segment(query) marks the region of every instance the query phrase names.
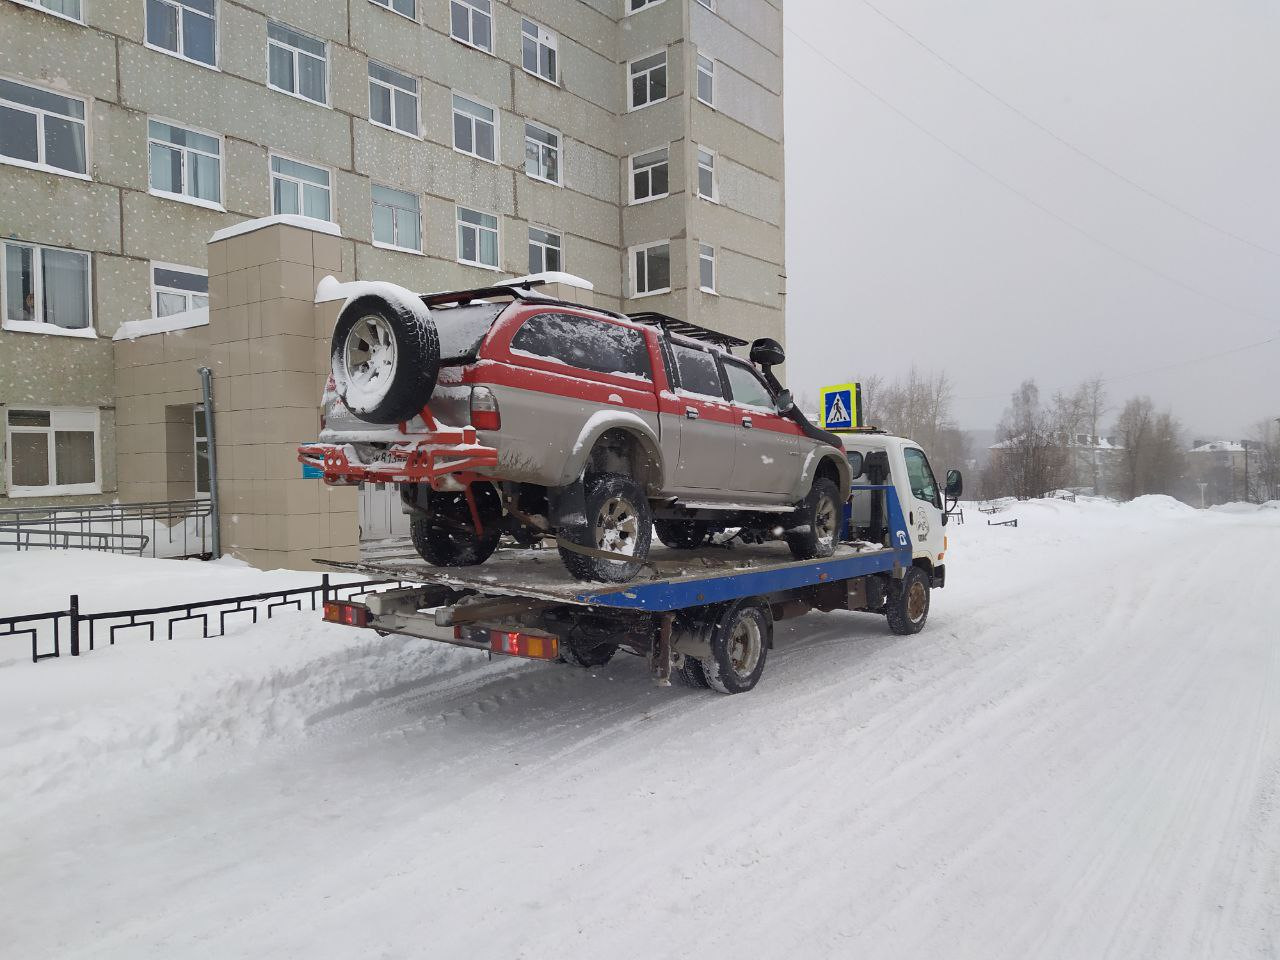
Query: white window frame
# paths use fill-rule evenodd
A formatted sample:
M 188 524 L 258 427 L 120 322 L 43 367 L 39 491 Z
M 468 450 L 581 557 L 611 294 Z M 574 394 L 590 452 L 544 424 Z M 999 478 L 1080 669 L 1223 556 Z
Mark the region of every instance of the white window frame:
M 275 151 L 270 151 L 268 159 L 268 208 L 272 210 L 272 215 L 280 215 L 275 209 L 275 182 L 277 178 L 297 185 L 299 193 L 299 216 L 307 216 L 304 211 L 303 193 L 305 184 L 318 185 L 293 176 L 275 171 L 271 163 L 275 158 L 298 164 L 323 172 L 329 176 L 328 195 L 329 216 L 325 222 L 335 222 L 334 188 L 336 177 L 335 170 L 327 166 L 306 161 Z
M 214 39 L 213 48 L 214 60 L 212 64 L 188 56 L 182 52 L 184 48 L 184 39 L 182 9 L 187 6 L 182 0 L 157 0 L 162 3 L 179 8 L 178 22 L 178 50 L 172 50 L 154 43 L 146 35 L 146 4 L 147 0 L 143 0 L 144 36 L 144 47 L 201 67 L 221 72 L 220 48 L 222 37 L 220 22 L 219 0 L 213 0 L 213 19 Z M 204 12 L 187 7 L 200 16 L 207 16 Z
M 162 286 L 156 282 L 156 270 L 161 269 L 185 273 L 196 276 L 208 277 L 208 271 L 203 269 L 189 266 L 158 261 L 150 261 L 152 317 L 160 318 L 158 299 L 160 292 L 184 296 L 188 302 L 188 310 L 200 308 L 190 305 L 191 298 L 201 295 L 191 291 Z M 208 293 L 203 295 L 208 301 Z
M 565 271 L 564 238 L 563 232 L 549 227 L 530 223 L 529 227 L 528 248 L 538 247 L 541 251 L 542 270 L 534 270 L 530 265 L 530 273 L 534 274 L 544 272 L 561 272 Z M 547 265 L 547 252 L 552 248 L 558 253 L 560 264 L 552 271 Z M 554 246 L 534 238 L 532 233 L 534 229 L 550 236 L 557 238 L 558 244 Z
M 536 181 L 557 186 L 563 186 L 564 174 L 564 160 L 563 137 L 560 131 L 540 123 L 525 119 L 525 172 L 528 177 Z M 544 150 L 554 150 L 556 161 L 556 168 L 559 179 L 551 179 L 528 172 L 528 149 L 530 144 L 536 144 L 539 149 L 540 160 Z M 529 138 L 529 131 L 530 127 L 554 137 L 556 142 L 554 147 L 550 147 L 538 140 Z
M 6 435 L 4 462 L 7 495 L 12 498 L 62 496 L 97 494 L 102 492 L 102 439 L 100 410 L 95 407 L 51 407 L 38 405 L 10 404 L 3 412 Z M 92 432 L 94 436 L 94 458 L 95 478 L 92 483 L 56 484 L 56 446 L 55 435 L 60 429 L 64 432 Z M 15 486 L 13 482 L 13 450 L 12 435 L 21 434 L 45 434 L 48 439 L 49 484 L 37 487 Z M 50 414 L 50 427 L 28 427 L 11 425 L 8 420 L 9 412 L 16 409 Z M 60 416 L 65 418 L 63 423 L 57 423 Z
M 671 259 L 671 243 L 670 238 L 658 241 L 635 245 L 628 248 L 628 268 L 631 299 L 639 299 L 671 292 L 673 288 L 671 284 L 674 264 Z M 636 255 L 664 246 L 668 248 L 669 277 L 667 286 L 659 289 L 640 291 L 637 285 L 636 264 Z
M 695 192 L 698 198 L 719 204 L 718 181 L 718 152 L 698 144 L 694 144 L 696 169 Z M 709 169 L 711 174 L 711 195 L 702 194 L 701 174 L 704 169 Z M 704 152 L 711 156 L 711 163 L 709 167 L 705 166 L 701 156 Z
M 461 44 L 491 55 L 495 54 L 493 47 L 495 39 L 493 4 L 496 0 L 490 0 L 490 7 L 488 11 L 483 10 L 474 0 L 450 0 L 449 9 L 450 37 Z M 461 37 L 453 32 L 453 12 L 455 7 L 465 8 L 467 12 L 468 35 L 474 36 L 475 19 L 477 16 L 487 18 L 489 22 L 489 30 L 490 46 L 486 47 L 476 43 L 471 39 Z
M 280 21 L 273 21 L 268 19 L 267 51 L 267 85 L 272 90 L 308 103 L 331 108 L 330 84 L 331 80 L 330 46 L 328 41 Z M 298 91 L 290 91 L 271 83 L 271 49 L 273 45 L 279 47 L 293 55 L 295 82 L 300 76 L 299 65 L 301 57 L 317 59 L 312 53 L 290 45 L 286 42 L 271 37 L 269 32 L 271 23 L 307 37 L 322 45 L 324 49 L 324 101 L 318 101 L 306 96 L 300 92 L 300 82 Z
M 386 184 L 380 184 L 375 181 L 371 181 L 371 187 L 383 187 L 390 190 L 415 196 L 418 201 L 418 209 L 416 213 L 418 220 L 418 247 L 410 247 L 393 243 L 387 243 L 376 239 L 376 226 L 372 216 L 372 208 L 379 205 L 386 206 L 374 199 L 371 190 L 371 241 L 373 246 L 377 248 L 420 255 L 425 255 L 422 248 L 423 240 L 422 213 L 422 195 L 412 190 L 406 190 Z M 395 217 L 393 214 L 393 231 L 397 230 Z M 401 207 L 392 207 L 393 210 L 408 210 Z
M 670 144 L 640 151 L 628 157 L 627 168 L 627 177 L 628 205 L 638 205 L 661 199 L 670 196 Z M 666 149 L 667 157 L 666 162 L 668 183 L 666 191 L 660 194 L 651 194 L 646 197 L 637 199 L 635 193 L 635 179 L 636 171 L 635 162 L 637 158 Z M 643 169 L 650 170 L 659 164 L 653 164 Z M 652 174 L 649 173 L 650 185 L 652 185 Z
M 500 134 L 500 112 L 497 107 L 470 95 L 457 90 L 452 90 L 450 99 L 451 111 L 451 131 L 454 151 L 495 165 L 499 164 L 501 155 Z M 456 128 L 456 118 L 460 115 L 470 120 L 473 146 L 479 144 L 476 134 L 477 124 L 486 122 L 475 115 L 464 111 L 460 111 L 456 102 L 457 97 L 463 99 L 493 112 L 493 144 L 494 154 L 492 158 L 459 147 L 457 143 Z
M 623 0 L 624 8 L 624 16 L 630 16 L 647 10 L 665 1 L 666 0 L 645 0 L 640 7 L 633 7 L 633 0 Z
M 666 101 L 670 96 L 670 56 L 667 48 L 663 47 L 634 58 L 627 62 L 627 72 L 626 76 L 628 112 L 634 112 Z M 638 105 L 633 102 L 633 95 L 634 91 L 633 80 L 638 74 L 632 73 L 632 68 L 635 64 L 660 54 L 664 57 L 661 67 L 666 76 L 664 96 L 659 99 L 647 100 L 643 103 Z M 643 72 L 646 77 L 660 67 L 654 66 Z M 646 92 L 649 85 L 646 80 Z
M 95 321 L 93 295 L 93 258 L 90 252 L 75 249 L 13 239 L 0 238 L 0 329 L 9 331 L 96 339 L 97 335 Z M 41 319 L 32 321 L 12 320 L 7 317 L 7 250 L 10 246 L 30 248 L 37 253 L 33 256 L 33 290 L 36 298 L 34 306 L 36 315 L 43 316 L 43 251 L 50 250 L 81 255 L 86 258 L 86 301 L 88 309 L 88 326 L 79 328 L 65 328 Z
M 18 111 L 33 114 L 37 117 L 37 153 L 38 159 L 36 163 L 0 155 L 0 165 L 9 165 L 89 181 L 93 181 L 89 173 L 92 168 L 91 140 L 89 120 L 92 102 L 90 98 L 81 97 L 63 90 L 59 90 L 10 75 L 0 73 L 0 78 L 12 83 L 81 103 L 84 110 L 84 117 L 80 119 L 0 98 L 1 102 Z M 43 161 L 46 151 L 44 118 L 49 115 L 81 124 L 84 128 L 85 158 L 85 172 L 81 173 L 50 165 Z
M 19 5 L 40 11 L 65 20 L 82 25 L 86 22 L 84 18 L 85 14 L 84 7 L 87 0 L 80 0 L 80 17 L 76 18 L 44 6 L 41 0 L 13 0 Z
M 392 13 L 414 22 L 418 22 L 417 15 L 418 9 L 417 0 L 410 0 L 413 6 L 414 11 L 412 15 L 406 14 L 394 7 L 392 0 L 369 0 L 374 4 Z
M 148 191 L 151 195 L 225 213 L 225 207 L 221 201 L 225 196 L 225 140 L 222 135 L 158 116 L 148 116 L 147 152 L 146 157 L 148 181 Z M 206 156 L 212 156 L 205 151 L 189 147 L 176 145 L 169 141 L 153 140 L 149 130 L 150 122 L 154 121 L 183 130 L 216 139 L 219 144 L 218 162 L 219 186 L 219 201 L 215 202 L 182 193 L 175 193 L 151 187 L 150 152 L 151 144 L 156 143 L 171 149 L 183 150 L 183 181 L 185 186 L 188 180 L 188 169 L 187 154 L 193 152 Z
M 413 80 L 416 88 L 413 94 L 415 106 L 414 114 L 417 133 L 412 133 L 393 125 L 397 116 L 395 104 L 395 91 L 400 90 L 407 93 L 404 88 L 396 86 L 373 76 L 367 69 L 367 79 L 369 84 L 375 84 L 391 91 L 390 101 L 392 116 L 392 124 L 388 125 L 373 118 L 372 99 L 372 92 L 370 91 L 368 104 L 369 121 L 373 125 L 416 140 L 422 140 L 423 136 L 421 93 L 421 80 L 383 62 L 369 57 L 368 66 L 376 65 L 384 69 Z
M 699 242 L 698 247 L 698 264 L 699 288 L 701 292 L 718 296 L 719 294 L 717 289 L 718 279 L 717 248 L 712 245 Z M 706 286 L 702 281 L 702 266 L 704 261 L 709 261 L 711 266 L 711 286 Z
M 560 62 L 558 46 L 558 35 L 530 18 L 521 16 L 521 68 L 528 74 L 559 87 L 559 76 Z M 539 69 L 530 70 L 524 62 L 524 48 L 526 40 L 532 40 L 535 48 L 535 59 Z M 553 52 L 553 76 L 549 77 L 541 73 L 542 51 L 544 47 Z M 531 35 L 527 30 L 528 26 L 534 28 L 535 34 Z
M 458 203 L 455 207 L 455 232 L 456 262 L 466 265 L 499 272 L 501 263 L 501 217 L 496 213 L 463 206 Z M 481 248 L 479 241 L 479 231 L 488 229 L 478 225 L 463 221 L 461 214 L 463 210 L 474 214 L 493 217 L 495 224 L 495 255 L 498 262 L 492 265 L 483 262 L 464 259 L 462 255 L 462 245 L 459 230 L 464 227 L 477 231 L 476 249 L 478 254 Z
M 695 52 L 695 85 L 694 90 L 697 101 L 715 109 L 715 93 L 717 66 L 717 61 L 707 54 L 700 52 Z M 704 99 L 701 94 L 701 80 L 704 74 L 709 78 L 711 86 L 711 99 Z M 710 65 L 709 69 L 704 69 L 701 61 L 705 61 Z

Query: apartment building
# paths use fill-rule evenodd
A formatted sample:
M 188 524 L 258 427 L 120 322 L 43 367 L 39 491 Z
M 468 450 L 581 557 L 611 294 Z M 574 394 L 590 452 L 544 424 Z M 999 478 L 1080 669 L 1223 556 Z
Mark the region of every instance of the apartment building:
M 0 0 L 0 411 L 0 502 L 23 505 L 111 500 L 129 458 L 117 448 L 112 336 L 123 322 L 208 307 L 206 242 L 215 231 L 246 219 L 291 212 L 334 222 L 341 232 L 345 272 L 424 290 L 483 285 L 505 276 L 560 269 L 591 280 L 599 304 L 621 310 L 656 310 L 747 337 L 783 335 L 782 0 Z

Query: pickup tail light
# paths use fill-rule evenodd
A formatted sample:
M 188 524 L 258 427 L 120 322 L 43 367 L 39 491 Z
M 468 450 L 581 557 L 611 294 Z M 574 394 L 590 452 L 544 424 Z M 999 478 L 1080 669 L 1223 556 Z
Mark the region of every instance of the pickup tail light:
M 358 627 L 367 627 L 369 620 L 369 611 L 367 607 L 359 604 L 337 601 L 325 601 L 323 607 L 323 619 L 329 622 Z
M 501 416 L 497 399 L 490 388 L 483 386 L 476 386 L 472 388 L 470 399 L 470 410 L 471 424 L 478 430 L 492 431 L 501 429 Z
M 559 642 L 556 637 L 530 634 L 515 631 L 493 630 L 487 628 L 456 626 L 455 631 L 455 639 L 486 642 L 491 652 L 504 655 L 543 660 L 555 660 L 559 655 Z

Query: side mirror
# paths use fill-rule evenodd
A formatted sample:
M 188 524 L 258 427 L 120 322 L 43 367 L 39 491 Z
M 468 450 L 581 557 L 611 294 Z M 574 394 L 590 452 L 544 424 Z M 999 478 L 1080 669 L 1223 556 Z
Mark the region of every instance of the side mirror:
M 789 390 L 782 390 L 776 395 L 775 402 L 780 413 L 787 413 L 794 408 L 794 402 L 792 394 Z
M 750 349 L 749 358 L 752 363 L 765 367 L 784 364 L 785 360 L 785 353 L 780 343 L 772 338 L 759 338 L 753 342 Z
M 963 478 L 961 472 L 956 469 L 952 469 L 947 472 L 946 481 L 945 494 L 946 498 L 949 502 L 948 509 L 955 506 L 963 492 Z
M 856 451 L 847 451 L 846 455 L 850 466 L 851 474 L 851 478 L 856 479 L 864 474 L 864 458 L 862 452 Z

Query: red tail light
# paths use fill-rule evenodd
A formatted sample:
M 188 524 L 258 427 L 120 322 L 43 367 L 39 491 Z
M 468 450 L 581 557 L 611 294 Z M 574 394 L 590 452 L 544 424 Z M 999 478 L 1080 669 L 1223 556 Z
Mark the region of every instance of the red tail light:
M 484 386 L 474 386 L 471 391 L 470 404 L 471 423 L 478 430 L 492 431 L 501 429 L 501 418 L 497 398 L 489 388 Z
M 494 653 L 531 659 L 554 660 L 559 656 L 559 640 L 555 637 L 477 627 L 455 626 L 455 638 L 472 641 L 487 642 L 490 650 Z
M 335 601 L 326 601 L 323 606 L 323 617 L 325 621 L 358 627 L 364 627 L 368 625 L 369 612 L 367 607 L 357 604 Z

